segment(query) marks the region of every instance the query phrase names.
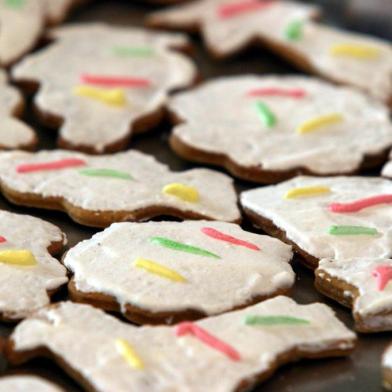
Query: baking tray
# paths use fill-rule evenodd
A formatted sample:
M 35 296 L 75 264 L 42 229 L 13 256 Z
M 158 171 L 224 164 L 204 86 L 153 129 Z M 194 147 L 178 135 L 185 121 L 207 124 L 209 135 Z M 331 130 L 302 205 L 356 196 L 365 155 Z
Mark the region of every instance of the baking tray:
M 382 391 L 381 380 L 380 362 L 382 351 L 392 338 L 388 332 L 370 335 L 360 335 L 357 348 L 351 357 L 344 359 L 320 360 L 309 360 L 287 365 L 279 369 L 271 379 L 257 387 L 254 391 L 305 392 L 347 392 L 351 391 L 362 392 Z M 392 0 L 320 0 L 311 3 L 320 4 L 325 10 L 325 19 L 328 23 L 392 40 Z M 232 59 L 221 61 L 213 60 L 204 49 L 199 37 L 195 34 L 192 38 L 194 49 L 194 57 L 203 80 L 218 76 L 252 73 L 260 74 L 269 73 L 299 73 L 296 70 L 269 52 L 258 49 L 250 49 Z M 95 2 L 78 11 L 70 18 L 70 22 L 91 22 L 98 21 L 127 26 L 140 26 L 145 15 L 156 7 L 131 0 L 118 1 L 108 0 Z M 179 158 L 168 148 L 169 123 L 165 122 L 149 133 L 135 137 L 132 141 L 131 147 L 152 155 L 175 170 L 185 170 L 198 165 L 190 164 Z M 350 311 L 340 306 L 317 293 L 313 287 L 313 273 L 301 266 L 297 259 L 293 261 L 294 268 L 297 274 L 296 284 L 291 294 L 297 302 L 304 304 L 319 301 L 329 304 L 336 312 L 338 317 L 349 327 L 353 326 Z M 0 196 L 0 208 L 19 213 L 25 213 L 40 217 L 57 225 L 67 234 L 70 247 L 94 234 L 94 229 L 83 227 L 73 222 L 64 213 L 16 207 L 8 203 L 4 198 Z M 8 367 L 4 358 L 0 358 L 0 370 L 2 374 L 31 373 L 42 375 L 64 387 L 68 391 L 82 391 L 59 367 L 46 359 L 38 359 L 16 368 Z M 31 110 L 31 102 L 28 102 L 25 120 L 36 127 L 40 140 L 39 148 L 55 149 L 56 132 L 45 128 L 38 124 Z M 238 191 L 254 188 L 256 185 L 236 180 L 236 186 Z M 0 335 L 6 336 L 12 331 L 13 325 L 0 324 Z M 67 299 L 66 288 L 62 290 L 53 297 L 55 301 Z M 245 229 L 254 230 L 246 220 L 242 223 Z M 377 175 L 379 170 L 365 174 Z

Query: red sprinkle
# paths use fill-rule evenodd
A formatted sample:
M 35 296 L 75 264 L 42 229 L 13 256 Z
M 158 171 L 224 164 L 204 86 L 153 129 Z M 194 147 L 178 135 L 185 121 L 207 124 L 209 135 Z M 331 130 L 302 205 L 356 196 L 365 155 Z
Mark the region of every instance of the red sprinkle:
M 1 236 L 0 237 L 0 243 L 3 243 L 7 241 L 5 237 Z
M 213 228 L 209 227 L 204 227 L 200 230 L 206 235 L 215 239 L 223 241 L 228 242 L 235 245 L 246 247 L 253 250 L 260 251 L 261 249 L 256 245 L 251 243 L 234 237 L 223 233 Z
M 251 90 L 246 94 L 251 97 L 275 96 L 287 97 L 291 98 L 298 99 L 304 98 L 307 94 L 305 90 L 301 89 L 288 89 L 271 87 L 268 87 L 264 88 L 260 88 Z
M 19 173 L 27 173 L 39 171 L 56 170 L 85 165 L 86 163 L 85 161 L 80 159 L 74 158 L 65 159 L 49 162 L 40 163 L 24 164 L 17 166 L 16 171 Z
M 275 3 L 275 0 L 243 0 L 223 5 L 218 8 L 218 13 L 220 18 L 224 19 L 233 17 L 240 14 L 253 11 L 260 10 L 267 8 L 271 6 Z
M 392 194 L 387 194 L 385 195 L 380 195 L 362 199 L 349 203 L 333 203 L 329 204 L 329 210 L 337 213 L 356 212 L 360 211 L 363 209 L 374 206 L 374 205 L 392 203 Z
M 377 286 L 379 291 L 383 291 L 386 286 L 392 278 L 392 267 L 387 265 L 383 265 L 385 266 L 379 266 L 375 268 L 372 272 L 373 278 L 374 276 L 377 280 Z
M 144 78 L 128 77 L 107 76 L 99 75 L 86 74 L 82 74 L 80 79 L 82 83 L 101 86 L 106 87 L 122 87 L 129 88 L 133 87 L 140 88 L 147 87 L 151 84 L 150 80 Z
M 176 331 L 176 336 L 181 336 L 190 334 L 194 336 L 207 345 L 216 350 L 221 352 L 234 361 L 240 361 L 241 357 L 239 353 L 231 346 L 215 337 L 202 328 L 191 322 L 182 322 L 176 326 L 175 333 Z

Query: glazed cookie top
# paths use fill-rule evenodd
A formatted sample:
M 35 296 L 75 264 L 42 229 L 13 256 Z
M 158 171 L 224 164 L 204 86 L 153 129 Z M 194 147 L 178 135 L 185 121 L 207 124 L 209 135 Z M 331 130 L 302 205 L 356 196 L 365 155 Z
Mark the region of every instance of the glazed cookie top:
M 182 172 L 173 172 L 150 156 L 134 150 L 110 155 L 96 156 L 61 150 L 30 153 L 17 151 L 0 153 L 0 180 L 7 189 L 20 194 L 36 195 L 44 198 L 59 198 L 74 206 L 87 211 L 133 211 L 146 209 L 150 207 L 169 208 L 184 212 L 190 212 L 213 219 L 227 221 L 239 221 L 240 215 L 237 205 L 237 198 L 231 177 L 208 169 L 194 169 Z
M 64 390 L 59 387 L 46 380 L 35 376 L 25 375 L 16 375 L 14 376 L 8 376 L 0 378 L 0 392 L 11 392 L 9 391 L 18 392 L 61 392 Z
M 36 140 L 35 134 L 31 128 L 12 116 L 19 114 L 23 106 L 23 101 L 22 97 L 16 89 L 7 84 L 7 76 L 4 71 L 0 70 L 0 114 L 1 118 L 0 135 L 0 147 L 5 149 L 29 147 L 35 144 Z
M 304 168 L 318 174 L 344 173 L 351 172 L 359 168 L 368 155 L 377 155 L 392 145 L 392 124 L 389 118 L 389 111 L 384 105 L 351 88 L 336 86 L 314 78 L 290 76 L 275 76 L 259 77 L 249 76 L 223 78 L 208 82 L 196 89 L 174 96 L 169 103 L 169 108 L 182 123 L 174 128 L 173 135 L 182 143 L 209 153 L 222 154 L 243 167 L 274 171 L 281 171 L 299 168 Z
M 35 102 L 40 112 L 52 118 L 64 120 L 60 130 L 60 142 L 69 148 L 82 148 L 96 152 L 102 152 L 109 149 L 119 149 L 115 146 L 124 144 L 131 134 L 136 123 L 139 131 L 147 129 L 149 123 L 155 123 L 166 102 L 169 91 L 188 86 L 194 81 L 196 72 L 194 65 L 187 57 L 170 49 L 187 46 L 187 40 L 181 35 L 150 32 L 146 30 L 113 27 L 101 24 L 88 24 L 62 28 L 51 32 L 55 42 L 44 49 L 27 57 L 13 69 L 13 77 L 18 81 L 38 83 L 40 87 Z
M 2 318 L 9 319 L 19 319 L 25 317 L 35 310 L 46 305 L 50 302 L 47 291 L 52 291 L 67 282 L 66 269 L 54 258 L 49 253 L 48 249 L 54 242 L 63 246 L 66 242 L 65 235 L 56 226 L 37 218 L 31 216 L 14 214 L 6 211 L 0 211 L 0 313 Z
M 285 232 L 286 237 L 307 253 L 319 259 L 326 258 L 336 259 L 363 258 L 387 258 L 391 256 L 392 252 L 392 184 L 389 180 L 369 177 L 336 177 L 322 178 L 306 176 L 301 176 L 274 186 L 260 188 L 242 193 L 241 198 L 241 204 L 246 210 L 263 218 L 270 220 L 276 227 Z
M 289 265 L 292 255 L 290 247 L 276 239 L 243 231 L 238 225 L 220 222 L 196 221 L 179 222 L 122 223 L 114 224 L 104 231 L 77 245 L 68 252 L 63 262 L 74 274 L 76 288 L 83 292 L 96 292 L 114 296 L 123 309 L 128 304 L 152 312 L 184 312 L 188 310 L 195 310 L 207 315 L 220 313 L 248 303 L 261 297 L 267 297 L 289 289 L 294 284 L 294 273 Z
M 355 335 L 338 320 L 330 308 L 322 304 L 298 305 L 288 297 L 278 297 L 241 310 L 205 319 L 195 323 L 187 322 L 179 324 L 175 327 L 136 327 L 122 322 L 91 306 L 65 302 L 38 312 L 36 316 L 19 324 L 11 336 L 14 352 L 34 350 L 39 347 L 45 347 L 78 373 L 93 389 L 100 390 L 153 392 L 174 390 L 211 391 L 221 392 L 234 390 L 243 381 L 257 380 L 256 374 L 268 374 L 284 354 L 296 352 L 298 360 L 308 355 L 313 357 L 324 352 L 337 351 L 343 354 L 352 349 L 355 343 Z

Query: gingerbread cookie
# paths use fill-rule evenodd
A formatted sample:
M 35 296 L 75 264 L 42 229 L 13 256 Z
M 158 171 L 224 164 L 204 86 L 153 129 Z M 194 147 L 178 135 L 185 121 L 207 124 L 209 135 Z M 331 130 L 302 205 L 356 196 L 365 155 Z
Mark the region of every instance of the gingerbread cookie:
M 63 28 L 53 31 L 52 36 L 55 40 L 53 44 L 42 50 L 27 57 L 13 69 L 13 76 L 16 81 L 26 86 L 39 88 L 34 102 L 43 123 L 51 127 L 60 128 L 59 143 L 62 147 L 98 153 L 121 150 L 127 146 L 132 134 L 149 130 L 161 120 L 169 92 L 191 85 L 195 79 L 196 71 L 192 62 L 182 54 L 172 51 L 173 47 L 183 48 L 189 43 L 184 36 L 108 26 L 103 24 L 87 24 Z
M 382 359 L 382 363 L 383 383 L 383 387 L 388 390 L 392 390 L 392 344 L 390 344 L 387 348 L 383 354 Z
M 292 2 L 263 0 L 203 0 L 156 13 L 147 20 L 151 25 L 184 29 L 197 28 L 202 31 L 207 45 L 214 54 L 222 57 L 230 55 L 243 49 L 250 44 L 260 42 L 302 69 L 321 75 L 335 82 L 351 85 L 361 89 L 379 99 L 392 104 L 392 47 L 389 42 L 373 37 L 341 30 L 311 22 L 318 12 L 314 7 Z
M 324 178 L 305 176 L 300 176 L 277 185 L 254 189 L 241 194 L 241 204 L 246 214 L 254 224 L 268 233 L 294 245 L 295 249 L 303 256 L 303 260 L 310 268 L 316 268 L 319 259 L 388 258 L 392 256 L 392 182 L 386 179 L 367 177 L 330 177 Z
M 26 317 L 34 311 L 50 303 L 49 295 L 53 293 L 61 286 L 68 281 L 65 268 L 50 255 L 60 253 L 66 242 L 65 234 L 57 227 L 40 219 L 31 216 L 14 214 L 6 211 L 0 211 L 0 319 L 5 320 L 16 320 Z
M 347 260 L 336 260 L 324 259 L 320 261 L 319 266 L 315 273 L 316 277 L 315 283 L 318 291 L 330 297 L 344 305 L 352 308 L 357 331 L 365 332 L 392 331 L 392 259 L 376 259 L 356 258 Z
M 60 150 L 31 153 L 18 151 L 0 153 L 0 180 L 3 193 L 11 201 L 19 205 L 60 210 L 67 212 L 71 218 L 82 224 L 98 227 L 105 227 L 114 222 L 146 220 L 154 216 L 168 215 L 188 219 L 209 219 L 236 222 L 240 221 L 240 215 L 237 205 L 237 199 L 232 179 L 225 175 L 208 169 L 194 169 L 182 172 L 171 172 L 166 165 L 159 163 L 152 157 L 137 151 L 131 151 L 103 156 L 90 156 L 86 154 Z
M 184 322 L 172 327 L 137 327 L 123 322 L 91 306 L 65 302 L 38 312 L 35 316 L 19 324 L 11 336 L 7 349 L 7 358 L 15 365 L 37 356 L 47 355 L 54 359 L 73 377 L 90 391 L 136 391 L 140 392 L 181 391 L 189 390 L 193 392 L 218 391 L 223 392 L 248 390 L 259 381 L 264 380 L 283 364 L 304 358 L 311 358 L 349 355 L 355 345 L 356 337 L 335 316 L 332 310 L 324 304 L 298 305 L 290 298 L 281 296 L 241 310 L 193 322 Z
M 181 320 L 195 319 L 222 313 L 251 304 L 288 291 L 294 283 L 295 276 L 289 264 L 292 256 L 290 247 L 276 239 L 243 231 L 239 226 L 230 223 L 201 221 L 195 222 L 181 222 L 116 223 L 104 231 L 77 245 L 69 251 L 63 261 L 65 265 L 74 275 L 69 287 L 72 300 L 86 302 L 110 310 L 121 311 L 127 319 L 137 323 L 175 323 Z
M 186 159 L 223 166 L 232 174 L 244 179 L 265 183 L 278 182 L 301 173 L 324 175 L 352 173 L 360 168 L 380 164 L 392 144 L 392 125 L 387 107 L 356 90 L 345 87 L 340 87 L 312 78 L 296 76 L 270 76 L 262 77 L 250 76 L 227 77 L 208 82 L 193 90 L 176 95 L 168 103 L 176 124 L 171 137 L 171 146 L 178 154 Z
M 50 382 L 39 377 L 34 376 L 30 375 L 14 375 L 12 376 L 7 376 L 0 378 L 0 392 L 58 392 L 63 392 L 63 389 Z

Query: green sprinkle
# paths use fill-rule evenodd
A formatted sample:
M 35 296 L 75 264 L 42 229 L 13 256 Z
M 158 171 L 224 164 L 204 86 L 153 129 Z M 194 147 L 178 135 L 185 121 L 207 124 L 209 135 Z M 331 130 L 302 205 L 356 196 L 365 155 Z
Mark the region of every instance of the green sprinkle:
M 129 47 L 117 46 L 113 48 L 114 55 L 115 54 L 119 56 L 128 57 L 128 56 L 133 57 L 145 57 L 152 56 L 154 53 L 153 49 L 148 47 Z
M 160 245 L 167 248 L 179 251 L 181 251 L 198 255 L 203 256 L 215 258 L 220 258 L 220 256 L 206 250 L 196 247 L 177 242 L 174 241 L 164 237 L 151 237 L 150 242 Z
M 303 29 L 304 24 L 303 21 L 294 21 L 290 23 L 289 23 L 285 31 L 285 37 L 289 40 L 294 41 L 298 40 L 302 37 Z
M 11 8 L 22 8 L 25 4 L 25 0 L 5 0 L 5 5 Z
M 378 233 L 377 229 L 369 227 L 359 226 L 338 226 L 334 225 L 330 227 L 329 226 L 328 232 L 329 234 L 334 235 L 377 235 Z
M 307 325 L 311 323 L 307 320 L 303 319 L 294 317 L 281 315 L 271 316 L 246 315 L 245 320 L 245 325 L 260 325 L 264 326 L 287 325 Z
M 276 124 L 276 117 L 265 103 L 258 101 L 260 102 L 256 102 L 256 108 L 260 118 L 264 125 L 271 128 L 272 127 Z
M 84 169 L 80 169 L 79 172 L 82 175 L 94 177 L 108 177 L 127 180 L 133 180 L 132 176 L 125 172 L 123 172 L 111 169 L 99 168 L 86 168 Z

